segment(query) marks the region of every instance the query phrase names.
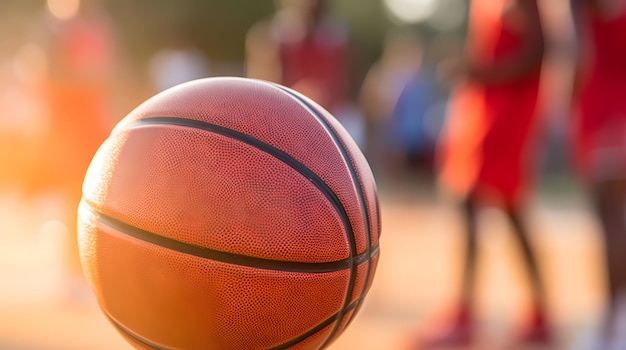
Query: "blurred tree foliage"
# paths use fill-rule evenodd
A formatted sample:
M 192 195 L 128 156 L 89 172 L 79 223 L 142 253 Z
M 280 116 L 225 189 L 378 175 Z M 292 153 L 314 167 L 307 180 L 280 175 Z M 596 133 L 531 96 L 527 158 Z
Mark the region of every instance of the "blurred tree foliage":
M 144 60 L 167 41 L 183 35 L 193 44 L 205 52 L 210 59 L 220 61 L 240 61 L 244 54 L 243 44 L 247 29 L 260 18 L 267 16 L 272 13 L 274 6 L 273 1 L 254 1 L 240 0 L 218 1 L 194 0 L 108 0 L 106 4 L 119 32 L 118 34 L 124 48 L 137 59 Z
M 134 64 L 143 65 L 155 51 L 164 45 L 182 37 L 205 53 L 212 62 L 241 66 L 245 56 L 244 43 L 246 32 L 253 23 L 272 14 L 279 0 L 99 0 L 108 12 L 113 23 L 120 46 L 126 56 Z M 352 74 L 355 85 L 359 84 L 360 80 L 372 62 L 378 58 L 386 33 L 396 25 L 387 17 L 381 0 L 329 0 L 331 8 L 347 21 L 353 45 L 353 57 Z M 28 26 L 38 19 L 42 20 L 46 7 L 46 0 L 1 0 L 0 5 L 0 55 L 10 53 L 26 36 L 15 35 L 28 30 Z M 438 33 L 424 25 L 415 25 L 412 29 L 419 31 L 425 39 L 425 44 Z
M 125 50 L 140 62 L 146 59 L 160 46 L 172 36 L 184 35 L 196 46 L 206 53 L 212 61 L 223 62 L 242 62 L 245 56 L 244 47 L 245 36 L 249 27 L 258 20 L 271 16 L 275 10 L 277 1 L 271 0 L 252 1 L 246 0 L 213 1 L 199 0 L 132 0 L 110 0 L 106 3 L 120 33 L 120 39 Z M 354 47 L 353 54 L 354 62 L 352 75 L 356 81 L 365 71 L 380 52 L 380 47 L 386 31 L 393 25 L 384 14 L 380 0 L 336 0 L 330 2 L 333 9 L 348 22 Z

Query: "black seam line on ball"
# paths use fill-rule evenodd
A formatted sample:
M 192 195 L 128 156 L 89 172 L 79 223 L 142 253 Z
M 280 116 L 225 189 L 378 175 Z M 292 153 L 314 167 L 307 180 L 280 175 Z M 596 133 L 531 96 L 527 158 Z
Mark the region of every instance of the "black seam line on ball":
M 286 349 L 295 345 L 305 340 L 311 336 L 317 333 L 335 321 L 339 322 L 338 315 L 345 311 L 349 311 L 357 307 L 361 300 L 355 300 L 355 301 L 346 307 L 342 307 L 343 311 L 340 311 L 321 322 L 314 327 L 294 338 L 286 342 L 275 347 L 270 348 L 269 350 L 281 350 Z
M 360 183 L 350 156 L 344 145 L 339 137 L 325 118 L 320 115 L 319 111 L 297 95 L 277 84 L 272 85 L 276 87 L 288 95 L 297 102 L 316 118 L 330 136 L 341 154 L 346 164 L 352 180 L 356 188 L 357 195 L 362 215 L 364 219 L 364 223 L 366 239 L 366 248 L 365 252 L 369 256 L 371 249 L 370 226 L 368 213 L 366 208 Z M 356 278 L 356 269 L 357 265 L 353 263 L 351 267 L 351 277 L 343 310 L 338 313 L 337 318 L 337 323 L 323 344 L 322 348 L 326 347 L 334 338 L 336 333 L 339 329 L 340 324 L 346 311 L 345 309 L 348 305 L 354 290 L 354 285 Z M 348 237 L 351 246 L 351 250 L 356 254 L 356 239 L 354 236 L 354 231 L 352 231 L 352 237 Z M 364 286 L 366 285 L 369 277 L 371 263 L 368 264 Z M 362 289 L 359 294 L 359 300 L 363 297 L 365 289 Z
M 335 314 L 306 332 L 287 342 L 276 347 L 270 348 L 270 350 L 279 350 L 288 348 L 304 340 L 318 332 L 336 320 L 336 314 Z M 158 350 L 170 350 L 170 348 L 163 347 L 155 344 L 141 337 L 123 326 L 104 310 L 103 312 L 106 317 L 118 330 L 139 342 L 151 348 Z M 361 300 L 354 300 L 356 301 L 347 307 L 348 311 L 355 308 L 360 304 Z
M 162 347 L 151 342 L 139 336 L 122 325 L 118 322 L 106 312 L 103 312 L 110 321 L 118 330 L 127 335 L 138 342 L 153 349 L 158 350 L 170 350 L 170 348 Z
M 305 165 L 284 151 L 279 149 L 252 136 L 221 126 L 202 121 L 177 117 L 155 116 L 151 117 L 146 117 L 135 121 L 127 126 L 125 130 L 137 127 L 147 126 L 172 125 L 197 129 L 221 135 L 244 143 L 254 147 L 263 152 L 279 160 L 299 173 L 304 177 L 318 189 L 332 205 L 338 215 L 347 234 L 350 238 L 354 236 L 353 229 L 347 213 L 342 203 L 332 189 L 314 172 Z M 349 259 L 356 255 L 355 250 L 351 247 Z
M 96 210 L 84 197 L 79 209 L 82 215 L 90 215 L 97 221 L 122 233 L 143 241 L 155 244 L 165 248 L 189 255 L 212 260 L 241 266 L 245 266 L 271 270 L 290 272 L 313 273 L 326 273 L 339 271 L 350 267 L 354 264 L 359 264 L 371 258 L 368 256 L 366 251 L 354 257 L 330 262 L 311 263 L 268 259 L 249 256 L 215 250 L 183 242 L 162 236 L 154 233 L 134 226 L 112 217 Z
M 327 120 L 320 115 L 319 111 L 304 100 L 296 95 L 284 89 L 315 113 L 314 114 L 331 135 L 339 148 L 345 161 L 348 165 L 348 169 L 355 185 L 362 215 L 364 222 L 366 246 L 366 254 L 370 252 L 371 248 L 371 223 L 368 209 L 364 197 L 363 189 L 358 175 L 355 170 L 355 165 L 346 148 L 346 147 Z M 364 283 L 359 294 L 359 299 L 364 300 L 363 296 L 366 294 L 371 272 L 371 263 L 368 264 Z M 353 313 L 347 323 L 346 326 L 350 323 L 356 314 L 357 313 Z M 332 336 L 327 339 L 332 341 Z
M 371 267 L 371 260 L 368 264 L 368 269 L 367 274 L 360 298 L 360 300 L 356 306 L 357 311 L 360 306 L 365 298 L 365 294 L 366 294 L 368 290 L 368 285 L 372 283 L 370 283 L 369 279 L 372 278 L 371 273 L 372 265 Z M 374 193 L 375 197 L 375 208 L 376 217 L 380 219 L 380 210 L 379 201 L 377 193 Z M 350 320 L 346 323 L 346 327 L 349 326 L 356 315 L 356 312 L 351 315 Z M 372 258 L 377 253 L 378 249 L 378 242 L 375 247 L 371 247 L 377 251 L 373 252 L 370 252 Z M 377 233 L 378 237 L 380 237 L 381 229 L 379 223 Z M 367 253 L 367 250 L 364 252 Z
M 284 151 L 279 149 L 252 136 L 221 126 L 202 121 L 177 117 L 157 116 L 141 118 L 130 124 L 127 128 L 146 126 L 163 125 L 172 125 L 192 128 L 214 133 L 245 143 L 258 149 L 281 161 L 299 173 L 311 182 L 327 199 L 331 204 L 339 216 L 346 233 L 350 248 L 350 254 L 348 259 L 354 259 L 356 255 L 356 245 L 354 241 L 354 232 L 346 210 L 336 194 L 319 176 L 305 165 Z M 316 119 L 320 117 L 315 115 Z

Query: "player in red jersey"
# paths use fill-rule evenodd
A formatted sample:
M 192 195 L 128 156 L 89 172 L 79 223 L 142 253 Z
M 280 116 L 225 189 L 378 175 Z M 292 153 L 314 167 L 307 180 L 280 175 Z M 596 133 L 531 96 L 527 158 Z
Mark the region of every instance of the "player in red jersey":
M 247 60 L 247 76 L 277 82 L 294 89 L 308 96 L 333 113 L 344 103 L 347 97 L 348 83 L 347 65 L 348 43 L 347 30 L 343 21 L 331 15 L 327 8 L 327 2 L 322 0 L 283 0 L 281 9 L 269 20 L 257 23 L 249 31 L 246 42 Z
M 533 303 L 530 322 L 521 332 L 516 340 L 522 343 L 549 343 L 551 338 L 545 308 L 545 293 L 537 262 L 529 240 L 528 233 L 520 214 L 528 180 L 530 147 L 532 143 L 539 100 L 540 74 L 544 48 L 544 36 L 536 0 L 473 0 L 470 7 L 469 28 L 465 59 L 448 67 L 458 79 L 449 105 L 448 116 L 440 141 L 437 154 L 440 184 L 451 194 L 461 199 L 467 242 L 459 305 L 449 326 L 422 340 L 417 348 L 433 348 L 454 345 L 468 345 L 473 342 L 473 321 L 475 314 L 473 307 L 476 273 L 477 249 L 477 210 L 481 204 L 497 205 L 503 210 L 510 222 L 520 247 L 532 289 Z
M 622 348 L 626 347 L 623 331 L 617 330 L 618 318 L 626 316 L 625 304 L 626 282 L 626 188 L 626 99 L 623 94 L 626 89 L 626 8 L 626 1 L 618 0 L 574 0 L 574 7 L 582 57 L 577 81 L 574 129 L 572 131 L 574 151 L 578 170 L 588 187 L 604 235 L 608 284 L 608 309 L 603 327 L 605 342 L 600 348 L 605 349 Z

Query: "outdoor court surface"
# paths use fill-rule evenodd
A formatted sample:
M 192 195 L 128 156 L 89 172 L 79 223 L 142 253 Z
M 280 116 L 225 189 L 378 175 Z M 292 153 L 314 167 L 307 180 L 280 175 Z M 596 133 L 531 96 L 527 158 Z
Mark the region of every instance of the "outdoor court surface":
M 422 186 L 405 186 L 401 190 L 381 189 L 383 230 L 381 240 L 381 257 L 374 284 L 359 315 L 345 333 L 329 348 L 336 350 L 370 350 L 400 349 L 425 326 L 433 323 L 453 299 L 459 273 L 461 238 L 458 218 L 450 204 Z M 53 205 L 54 201 L 35 204 L 21 202 L 14 196 L 2 196 L 0 200 L 0 349 L 70 350 L 75 349 L 130 349 L 100 312 L 90 294 L 84 293 L 71 298 L 65 296 L 60 264 L 61 256 L 59 227 L 49 223 L 41 230 L 41 215 L 33 214 L 35 209 Z M 592 331 L 602 311 L 604 287 L 602 268 L 602 246 L 597 227 L 579 190 L 566 193 L 534 196 L 528 216 L 547 282 L 552 312 L 562 349 L 578 349 Z M 475 349 L 498 349 L 503 347 L 516 322 L 521 318 L 528 295 L 523 272 L 517 260 L 517 251 L 505 221 L 496 211 L 486 210 L 481 215 L 481 239 L 480 284 L 478 306 L 480 313 L 480 341 Z

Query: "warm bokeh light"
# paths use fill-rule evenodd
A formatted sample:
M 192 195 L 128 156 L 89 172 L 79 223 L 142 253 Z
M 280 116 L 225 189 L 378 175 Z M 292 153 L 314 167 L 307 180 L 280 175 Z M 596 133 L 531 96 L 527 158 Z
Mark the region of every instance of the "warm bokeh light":
M 53 16 L 61 20 L 69 19 L 75 16 L 78 12 L 80 5 L 80 0 L 47 0 L 48 9 Z
M 58 220 L 51 219 L 43 223 L 38 233 L 38 242 L 41 253 L 45 255 L 45 258 L 51 262 L 55 263 L 57 268 L 62 268 L 65 251 L 68 247 L 68 242 L 71 231 L 66 224 Z
M 26 43 L 17 50 L 13 58 L 13 71 L 18 79 L 23 82 L 34 82 L 41 79 L 46 75 L 48 68 L 48 62 L 43 48 L 39 45 L 31 43 Z
M 433 0 L 384 0 L 384 3 L 389 12 L 395 19 L 405 23 L 417 23 L 426 20 L 434 13 L 437 8 L 437 1 Z

